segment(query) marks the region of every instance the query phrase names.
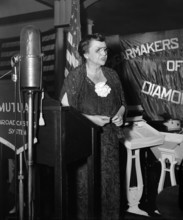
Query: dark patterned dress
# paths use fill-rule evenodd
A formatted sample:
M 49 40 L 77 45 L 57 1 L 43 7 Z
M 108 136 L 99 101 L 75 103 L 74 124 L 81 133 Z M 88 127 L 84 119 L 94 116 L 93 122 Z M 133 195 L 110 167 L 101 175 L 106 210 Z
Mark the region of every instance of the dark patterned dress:
M 95 84 L 87 77 L 86 72 L 86 65 L 81 65 L 83 66 L 78 67 L 68 75 L 64 82 L 60 98 L 61 100 L 66 91 L 68 96 L 69 105 L 74 107 L 81 112 L 90 115 L 103 115 L 113 117 L 117 112 L 123 104 L 125 107 L 125 103 L 122 86 L 117 74 L 114 70 L 106 67 L 102 67 L 102 70 L 107 80 L 106 84 L 111 88 L 110 93 L 105 97 L 99 97 L 95 91 Z M 119 157 L 119 138 L 123 135 L 121 127 L 118 127 L 111 123 L 103 127 L 103 131 L 101 135 L 101 199 L 101 219 L 106 220 L 115 220 L 119 219 L 120 211 L 120 192 Z M 80 179 L 79 182 L 79 187 L 83 195 L 87 194 L 86 193 L 86 180 L 81 180 L 82 179 L 86 179 L 86 166 L 84 166 L 79 172 Z M 79 219 L 86 219 L 87 213 L 87 208 L 84 203 L 81 196 L 78 197 L 82 199 L 81 200 L 79 208 Z

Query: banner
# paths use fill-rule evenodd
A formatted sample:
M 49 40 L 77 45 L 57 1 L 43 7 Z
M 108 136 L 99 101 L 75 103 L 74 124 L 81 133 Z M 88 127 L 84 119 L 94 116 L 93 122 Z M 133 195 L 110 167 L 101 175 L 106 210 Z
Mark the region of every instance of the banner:
M 132 105 L 141 104 L 143 107 L 147 116 L 151 120 L 161 120 L 174 119 L 183 120 L 183 30 L 175 30 L 156 32 L 152 32 L 139 34 L 135 34 L 128 36 L 120 36 L 120 45 L 122 52 L 122 57 L 123 69 L 121 77 L 123 81 L 126 96 L 127 104 Z
M 27 149 L 28 135 L 28 103 L 26 95 L 23 102 L 23 103 L 20 104 L 18 94 L 18 90 L 19 88 L 15 86 L 13 81 L 9 80 L 3 80 L 1 81 L 0 82 L 0 114 L 0 142 L 16 152 L 18 154 Z M 38 111 L 37 109 L 38 105 L 37 103 L 38 99 L 37 93 L 34 97 L 33 106 L 34 106 L 33 113 L 33 143 L 37 142 L 36 136 Z M 18 96 L 15 98 L 16 94 Z

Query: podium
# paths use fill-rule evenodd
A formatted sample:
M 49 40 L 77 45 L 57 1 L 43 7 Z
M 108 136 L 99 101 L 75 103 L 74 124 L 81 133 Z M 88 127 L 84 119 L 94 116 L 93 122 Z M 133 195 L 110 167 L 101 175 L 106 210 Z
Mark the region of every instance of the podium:
M 53 179 L 54 190 L 53 194 L 54 201 L 45 201 L 49 198 L 42 199 L 42 204 L 36 205 L 44 208 L 40 212 L 44 220 L 45 207 L 47 207 L 47 203 L 52 206 L 54 202 L 54 217 L 50 214 L 53 219 L 64 220 L 69 219 L 69 202 L 67 188 L 68 190 L 68 177 L 69 171 L 68 167 L 74 166 L 74 163 L 84 158 L 87 162 L 88 174 L 87 178 L 88 186 L 88 219 L 96 219 L 98 214 L 98 199 L 100 189 L 98 168 L 99 162 L 99 156 L 98 152 L 100 149 L 100 136 L 101 128 L 94 124 L 80 113 L 71 107 L 61 107 L 59 102 L 46 97 L 43 101 L 43 115 L 45 122 L 45 126 L 40 127 L 38 134 L 38 143 L 36 147 L 36 163 L 40 165 L 45 165 L 53 168 L 54 181 Z M 43 186 L 42 185 L 38 191 L 43 190 Z M 47 193 L 46 191 L 41 194 Z
M 127 197 L 129 209 L 128 207 L 127 211 L 136 214 L 148 216 L 148 213 L 147 213 L 139 208 L 140 199 L 141 199 L 143 192 L 143 183 L 141 167 L 140 160 L 140 149 L 144 148 L 151 147 L 163 144 L 164 140 L 164 134 L 161 133 L 149 125 L 143 120 L 139 120 L 141 121 L 135 121 L 127 124 L 124 128 L 124 144 L 127 150 L 127 158 L 126 179 Z M 135 165 L 134 169 L 137 179 L 137 184 L 134 186 L 131 185 L 131 180 L 133 173 L 132 174 L 133 165 Z
M 60 175 L 62 180 L 61 185 L 61 197 L 62 203 L 61 207 L 62 213 L 62 219 L 68 219 L 68 212 L 67 214 L 68 206 L 67 195 L 66 191 L 67 187 L 67 165 L 71 164 L 75 161 L 85 158 L 87 159 L 87 166 L 88 170 L 87 174 L 88 190 L 88 219 L 97 219 L 99 214 L 98 211 L 98 204 L 100 192 L 100 176 L 99 172 L 100 168 L 100 160 L 99 156 L 100 148 L 100 134 L 101 130 L 99 126 L 96 125 L 90 121 L 84 116 L 75 110 L 71 107 L 64 107 L 61 111 L 61 130 L 62 136 L 60 157 L 61 155 L 61 169 Z

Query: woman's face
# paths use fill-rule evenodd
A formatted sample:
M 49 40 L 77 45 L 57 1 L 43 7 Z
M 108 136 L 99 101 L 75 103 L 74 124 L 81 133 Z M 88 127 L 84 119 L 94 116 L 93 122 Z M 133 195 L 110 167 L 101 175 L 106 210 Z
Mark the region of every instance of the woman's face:
M 89 47 L 88 52 L 84 54 L 85 58 L 86 58 L 86 62 L 90 62 L 96 65 L 99 65 L 100 66 L 105 64 L 107 59 L 107 49 L 106 44 L 105 42 L 101 42 L 96 40 L 92 40 L 90 43 Z

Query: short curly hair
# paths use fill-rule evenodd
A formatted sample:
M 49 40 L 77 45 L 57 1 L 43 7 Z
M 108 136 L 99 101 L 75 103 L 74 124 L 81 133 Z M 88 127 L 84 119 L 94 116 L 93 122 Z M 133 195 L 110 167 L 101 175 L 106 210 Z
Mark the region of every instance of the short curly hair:
M 94 34 L 86 35 L 80 42 L 78 48 L 79 55 L 85 60 L 84 54 L 87 53 L 90 45 L 90 43 L 93 39 L 94 40 L 102 42 L 105 42 L 105 36 L 101 35 L 103 34 L 96 33 Z

